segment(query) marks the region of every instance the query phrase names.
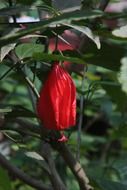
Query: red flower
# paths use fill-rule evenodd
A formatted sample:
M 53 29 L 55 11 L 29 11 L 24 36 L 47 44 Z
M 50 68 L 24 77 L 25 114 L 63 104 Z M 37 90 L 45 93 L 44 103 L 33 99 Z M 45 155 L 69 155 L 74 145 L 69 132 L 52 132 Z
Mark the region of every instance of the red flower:
M 43 123 L 46 128 L 54 130 L 63 130 L 75 125 L 76 119 L 76 89 L 74 84 L 68 72 L 57 63 L 56 62 L 53 66 L 52 70 L 51 70 L 45 83 L 44 84 L 40 93 L 40 97 L 38 102 L 37 109 L 38 115 L 40 119 Z M 61 139 L 58 140 L 61 141 Z
M 40 119 L 43 123 L 46 128 L 53 130 L 63 130 L 75 125 L 76 121 L 76 89 L 74 84 L 70 76 L 67 71 L 71 65 L 71 63 L 66 61 L 63 62 L 64 66 L 66 69 L 63 68 L 57 63 L 54 64 L 52 69 L 45 83 L 44 84 L 40 93 L 40 97 L 38 102 L 37 109 L 38 115 Z M 62 36 L 68 43 L 68 44 L 62 40 L 58 39 L 57 49 L 61 51 L 69 50 L 73 50 L 78 48 L 80 40 L 78 36 L 72 32 L 68 30 L 66 30 L 62 35 Z M 56 50 L 55 49 L 55 38 L 51 38 L 49 44 L 49 49 L 52 51 Z M 68 139 L 62 134 L 61 138 L 57 140 L 60 142 L 64 142 Z

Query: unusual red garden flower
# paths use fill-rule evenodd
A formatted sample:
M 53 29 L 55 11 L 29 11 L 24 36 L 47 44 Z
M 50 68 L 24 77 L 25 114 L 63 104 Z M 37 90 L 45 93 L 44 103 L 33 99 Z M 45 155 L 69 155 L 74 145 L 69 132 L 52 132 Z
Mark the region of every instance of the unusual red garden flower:
M 43 123 L 46 128 L 53 130 L 62 130 L 62 131 L 70 127 L 70 126 L 74 126 L 76 121 L 76 89 L 74 84 L 68 72 L 57 63 L 54 63 L 53 67 L 49 74 L 47 79 L 40 93 L 40 96 L 37 107 L 38 115 L 40 119 Z M 65 136 L 63 136 L 57 141 L 66 141 L 66 140 Z
M 47 79 L 44 84 L 42 88 L 40 93 L 40 97 L 38 101 L 37 109 L 38 115 L 44 126 L 45 127 L 52 130 L 58 130 L 62 131 L 70 127 L 75 125 L 76 121 L 76 89 L 71 77 L 67 71 L 69 67 L 72 64 L 69 62 L 63 62 L 63 64 L 66 69 L 65 69 L 57 62 L 53 64 L 53 67 L 50 72 Z M 76 34 L 70 31 L 65 31 L 62 36 L 64 39 L 68 41 L 71 45 L 66 44 L 65 42 L 59 39 L 57 45 L 57 49 L 61 51 L 69 50 L 73 50 L 77 48 L 78 48 L 79 43 L 79 39 Z M 56 50 L 55 49 L 55 38 L 54 38 L 50 40 L 49 45 L 49 49 L 52 51 Z M 62 134 L 61 138 L 57 140 L 60 142 L 64 142 L 68 139 Z

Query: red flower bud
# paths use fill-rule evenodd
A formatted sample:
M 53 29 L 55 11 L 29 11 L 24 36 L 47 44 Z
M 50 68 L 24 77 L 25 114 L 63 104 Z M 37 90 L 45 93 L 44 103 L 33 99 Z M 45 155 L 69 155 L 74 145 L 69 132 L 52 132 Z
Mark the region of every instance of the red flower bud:
M 76 89 L 74 84 L 68 72 L 57 63 L 56 62 L 53 66 L 53 67 L 48 76 L 48 77 L 43 86 L 40 93 L 40 97 L 38 102 L 37 109 L 38 115 L 40 119 L 43 123 L 46 128 L 54 130 L 63 130 L 75 125 L 76 119 Z

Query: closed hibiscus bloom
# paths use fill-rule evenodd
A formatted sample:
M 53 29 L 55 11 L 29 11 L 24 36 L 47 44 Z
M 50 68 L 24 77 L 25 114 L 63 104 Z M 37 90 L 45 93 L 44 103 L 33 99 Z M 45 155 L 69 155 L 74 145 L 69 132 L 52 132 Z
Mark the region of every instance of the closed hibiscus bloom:
M 37 112 L 40 119 L 43 123 L 44 127 L 45 127 L 52 130 L 62 130 L 62 131 L 70 127 L 75 125 L 76 121 L 76 89 L 74 84 L 68 72 L 62 67 L 57 63 L 54 63 L 53 67 L 50 72 L 47 79 L 44 84 L 44 85 L 41 90 L 40 95 L 37 106 Z

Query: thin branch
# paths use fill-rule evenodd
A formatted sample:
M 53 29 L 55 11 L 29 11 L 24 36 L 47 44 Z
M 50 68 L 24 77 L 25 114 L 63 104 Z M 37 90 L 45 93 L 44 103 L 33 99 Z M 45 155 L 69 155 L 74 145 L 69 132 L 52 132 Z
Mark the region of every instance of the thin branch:
M 76 178 L 79 184 L 81 190 L 92 190 L 93 188 L 94 187 L 90 186 L 88 177 L 87 176 L 84 170 L 78 161 L 76 161 L 76 160 L 69 149 L 66 145 L 62 143 L 56 143 L 58 142 L 54 143 L 51 144 L 53 148 L 55 148 L 60 154 L 63 158 L 66 163 L 70 168 L 72 172 Z
M 83 117 L 84 113 L 83 114 L 84 108 L 84 96 L 85 95 L 81 94 L 80 99 L 80 112 L 78 126 L 77 142 L 77 154 L 76 157 L 78 162 L 80 159 L 80 152 L 81 138 L 81 130 L 83 121 Z M 84 70 L 82 79 L 81 90 L 84 91 L 85 76 L 86 69 L 84 66 Z
M 0 77 L 0 80 L 4 79 L 17 65 L 17 63 L 15 63 Z
M 89 184 L 89 179 L 88 179 L 84 170 L 80 164 L 74 157 L 70 150 L 69 150 L 68 146 L 62 143 L 59 143 L 51 141 L 50 144 L 52 147 L 58 151 L 67 164 L 76 178 L 79 184 L 81 190 L 89 190 L 93 189 Z M 26 123 L 25 125 L 25 121 L 24 121 L 20 119 L 19 119 L 17 120 L 16 120 L 19 124 L 26 128 L 28 127 L 30 131 L 33 131 L 39 134 L 42 134 L 40 133 L 41 129 L 39 127 L 35 127 L 29 123 L 29 124 Z M 45 130 L 45 128 L 42 129 Z
M 46 143 L 43 143 L 41 147 L 41 153 L 42 155 L 45 159 L 48 164 L 50 171 L 50 175 L 49 175 L 52 185 L 54 189 L 55 190 L 65 190 L 67 189 L 65 185 L 61 179 L 61 178 L 56 169 L 55 163 L 53 159 L 53 157 L 51 153 L 52 152 L 52 148 L 51 148 L 50 144 Z
M 18 168 L 10 163 L 0 152 L 0 162 L 1 166 L 8 170 L 8 171 L 24 182 L 29 185 L 39 190 L 52 190 L 52 188 L 50 187 L 48 187 L 44 185 L 39 181 L 34 179 L 26 174 Z
M 40 96 L 34 84 L 24 72 L 20 69 L 20 71 L 26 82 L 36 97 L 37 98 L 41 97 Z
M 25 73 L 19 66 L 17 69 L 19 72 L 20 75 L 21 73 L 23 77 L 26 82 L 30 88 L 33 92 L 36 98 L 40 98 L 38 97 L 40 96 L 34 84 Z M 14 62 L 14 66 L 18 64 L 20 65 L 21 61 L 22 60 L 18 60 L 20 59 L 15 55 L 14 51 L 11 51 L 11 55 L 9 55 L 9 59 Z M 13 69 L 12 67 L 11 71 Z M 7 72 L 6 75 L 8 74 Z M 2 78 L 3 80 L 3 75 Z M 10 73 L 10 70 L 9 71 Z M 4 76 L 5 78 L 5 75 Z
M 70 168 L 72 172 L 75 176 L 78 181 L 80 188 L 86 190 L 90 190 L 93 188 L 89 185 L 89 181 L 82 167 L 79 163 L 74 157 L 69 149 L 65 144 L 57 143 L 56 144 L 51 142 L 51 146 L 58 151 L 65 161 Z M 39 134 L 41 134 L 40 131 L 41 131 L 38 125 L 37 127 L 36 127 L 30 124 L 31 123 L 26 123 L 26 122 L 20 119 L 16 119 L 16 122 L 20 124 L 21 127 L 22 125 L 22 127 L 27 129 L 27 128 L 31 131 L 35 132 Z M 50 169 L 51 169 L 53 165 L 51 160 L 49 161 L 48 159 L 48 161 L 50 164 Z M 54 174 L 54 169 L 52 169 L 52 174 Z M 45 151 L 47 150 L 46 148 Z M 56 179 L 56 174 L 55 177 Z M 57 178 L 58 180 L 58 175 Z M 49 157 L 50 159 L 50 156 Z

